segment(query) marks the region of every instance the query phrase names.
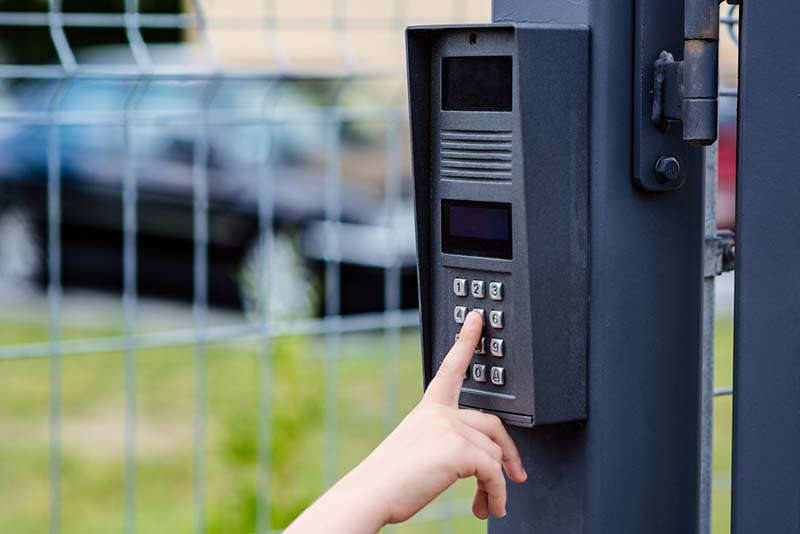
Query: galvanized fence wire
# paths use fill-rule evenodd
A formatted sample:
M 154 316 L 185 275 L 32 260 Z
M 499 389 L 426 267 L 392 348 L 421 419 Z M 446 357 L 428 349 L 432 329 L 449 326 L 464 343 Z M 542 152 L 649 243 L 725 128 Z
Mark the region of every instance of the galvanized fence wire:
M 124 446 L 123 529 L 126 534 L 137 532 L 137 353 L 145 349 L 185 346 L 194 347 L 193 456 L 193 528 L 198 534 L 207 531 L 208 347 L 212 344 L 243 340 L 258 340 L 257 532 L 273 532 L 270 504 L 273 432 L 272 421 L 272 342 L 277 338 L 296 335 L 321 336 L 325 341 L 324 484 L 329 486 L 338 477 L 339 401 L 338 365 L 342 352 L 341 335 L 357 332 L 379 332 L 384 336 L 384 430 L 388 432 L 398 420 L 399 343 L 402 330 L 418 326 L 417 311 L 401 309 L 401 258 L 391 249 L 383 260 L 384 312 L 342 316 L 340 298 L 341 281 L 342 197 L 341 162 L 343 125 L 355 122 L 379 123 L 385 127 L 384 226 L 390 242 L 398 240 L 403 194 L 406 109 L 402 102 L 358 109 L 340 101 L 345 88 L 359 81 L 403 78 L 397 66 L 362 66 L 349 37 L 352 32 L 382 30 L 401 40 L 403 28 L 414 20 L 407 0 L 393 0 L 386 16 L 346 16 L 347 1 L 332 0 L 333 15 L 281 15 L 275 1 L 264 0 L 262 14 L 218 15 L 202 0 L 190 0 L 188 13 L 160 14 L 142 12 L 139 0 L 125 0 L 123 13 L 65 13 L 61 0 L 48 0 L 46 12 L 0 12 L 0 28 L 47 28 L 58 61 L 53 64 L 0 64 L 0 80 L 53 80 L 56 85 L 46 110 L 0 110 L 0 125 L 47 126 L 47 288 L 49 340 L 0 345 L 0 361 L 49 358 L 49 531 L 54 534 L 62 530 L 62 358 L 110 352 L 122 353 L 124 376 Z M 253 126 L 258 128 L 257 211 L 259 240 L 264 251 L 258 258 L 260 300 L 265 304 L 270 299 L 275 241 L 274 182 L 270 158 L 270 131 L 277 126 L 304 121 L 321 121 L 325 132 L 324 171 L 324 264 L 325 308 L 323 318 L 289 319 L 272 318 L 269 305 L 262 305 L 256 320 L 218 326 L 209 323 L 209 171 L 212 131 L 225 126 Z M 122 332 L 117 336 L 63 339 L 62 234 L 62 174 L 63 128 L 72 126 L 113 126 L 122 128 L 123 153 L 121 186 L 122 212 Z M 195 128 L 191 157 L 193 261 L 192 328 L 140 332 L 137 239 L 140 229 L 138 143 L 141 128 L 180 123 Z M 116 28 L 124 30 L 133 63 L 81 64 L 67 36 L 70 28 Z M 275 61 L 270 65 L 228 65 L 221 59 L 210 31 L 220 29 L 258 29 Z M 284 82 L 337 79 L 337 87 L 321 118 L 276 106 L 276 86 Z M 339 58 L 335 65 L 293 64 L 280 32 L 291 30 L 333 30 Z M 194 33 L 203 50 L 203 60 L 195 64 L 161 64 L 156 61 L 142 32 L 151 29 L 171 29 Z M 68 110 L 61 103 L 73 83 L 87 81 L 128 81 L 129 86 L 123 109 Z M 152 84 L 165 82 L 194 82 L 202 85 L 200 104 L 192 109 L 140 110 L 142 101 Z M 258 111 L 214 110 L 213 99 L 225 82 L 254 80 L 265 83 L 262 104 Z M 441 521 L 445 530 L 449 520 L 469 513 L 469 502 L 445 502 L 419 515 L 416 522 Z M 422 12 L 412 14 L 424 22 L 461 22 L 467 17 L 467 0 L 453 0 L 449 14 L 432 16 Z

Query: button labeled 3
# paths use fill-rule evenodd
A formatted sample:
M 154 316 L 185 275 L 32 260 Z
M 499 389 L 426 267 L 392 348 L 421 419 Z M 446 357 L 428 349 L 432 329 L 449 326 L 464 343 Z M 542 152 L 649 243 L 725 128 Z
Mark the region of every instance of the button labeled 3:
M 490 282 L 489 287 L 489 295 L 492 300 L 499 301 L 503 300 L 503 284 L 500 282 Z
M 484 298 L 485 294 L 484 283 L 482 280 L 473 280 L 471 283 L 471 293 L 473 297 L 478 298 Z
M 486 365 L 480 364 L 474 364 L 472 367 L 472 376 L 474 381 L 479 382 L 487 382 L 486 375 Z

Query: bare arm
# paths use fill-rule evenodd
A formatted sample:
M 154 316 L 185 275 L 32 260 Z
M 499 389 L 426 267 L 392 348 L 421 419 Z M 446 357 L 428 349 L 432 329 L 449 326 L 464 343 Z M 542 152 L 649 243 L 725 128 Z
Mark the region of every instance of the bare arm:
M 284 534 L 301 534 L 336 533 L 349 534 L 374 533 L 387 524 L 401 522 L 410 518 L 460 478 L 476 477 L 477 486 L 472 506 L 473 514 L 484 520 L 491 514 L 500 518 L 506 514 L 506 485 L 503 469 L 511 480 L 522 483 L 527 478 L 517 449 L 498 417 L 457 407 L 463 377 L 481 333 L 481 320 L 477 313 L 470 312 L 462 329 L 459 339 L 449 352 L 420 402 L 385 440 L 364 460 L 298 517 L 286 530 Z

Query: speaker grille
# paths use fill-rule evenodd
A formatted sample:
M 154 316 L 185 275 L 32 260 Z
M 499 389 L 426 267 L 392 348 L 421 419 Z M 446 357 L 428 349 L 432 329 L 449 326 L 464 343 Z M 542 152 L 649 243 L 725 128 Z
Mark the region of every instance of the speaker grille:
M 512 175 L 512 133 L 508 131 L 483 131 L 442 129 L 440 137 L 440 177 L 471 179 L 510 180 Z

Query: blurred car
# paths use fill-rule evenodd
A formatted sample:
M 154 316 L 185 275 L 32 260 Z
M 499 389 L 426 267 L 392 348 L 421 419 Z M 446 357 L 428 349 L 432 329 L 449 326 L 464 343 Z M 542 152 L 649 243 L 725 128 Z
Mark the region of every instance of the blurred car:
M 736 168 L 737 128 L 736 116 L 736 100 L 731 98 L 720 98 L 719 113 L 718 160 L 717 209 L 717 224 L 719 228 L 728 229 L 734 229 L 735 225 Z
M 195 222 L 195 206 L 203 205 L 194 188 L 201 176 L 207 185 L 208 301 L 213 306 L 251 309 L 260 305 L 259 275 L 265 248 L 258 240 L 259 216 L 258 192 L 261 180 L 269 180 L 276 237 L 271 277 L 275 294 L 268 297 L 279 315 L 300 315 L 324 310 L 326 241 L 317 238 L 326 218 L 325 162 L 320 162 L 325 140 L 325 121 L 316 115 L 325 111 L 302 103 L 303 95 L 291 86 L 280 89 L 310 116 L 266 127 L 251 121 L 211 124 L 206 143 L 202 141 L 202 123 L 181 120 L 181 113 L 207 109 L 223 116 L 263 106 L 265 88 L 256 83 L 234 83 L 218 88 L 211 104 L 202 84 L 151 82 L 136 103 L 137 116 L 167 112 L 178 119 L 136 123 L 129 129 L 130 153 L 121 120 L 131 97 L 132 80 L 74 80 L 58 94 L 57 81 L 37 81 L 14 86 L 12 94 L 15 109 L 44 116 L 54 101 L 65 124 L 57 127 L 61 196 L 61 282 L 66 286 L 91 287 L 120 292 L 123 284 L 123 192 L 125 171 L 136 171 L 136 266 L 138 293 L 189 301 L 193 298 L 196 238 L 206 233 L 204 221 Z M 384 261 L 373 255 L 375 240 L 386 242 L 380 253 L 398 259 L 403 279 L 402 306 L 416 306 L 412 224 L 405 227 L 406 238 L 387 240 L 383 204 L 358 185 L 342 179 L 340 219 L 342 223 L 340 309 L 343 314 L 383 310 Z M 51 127 L 44 121 L 6 126 L 0 133 L 0 204 L 26 216 L 39 251 L 35 277 L 47 284 L 48 144 Z M 359 141 L 343 130 L 342 143 Z M 263 165 L 265 143 L 269 148 L 268 166 Z M 85 125 L 86 112 L 98 118 Z M 198 157 L 204 158 L 206 165 L 195 165 Z M 411 212 L 410 204 L 400 209 Z

